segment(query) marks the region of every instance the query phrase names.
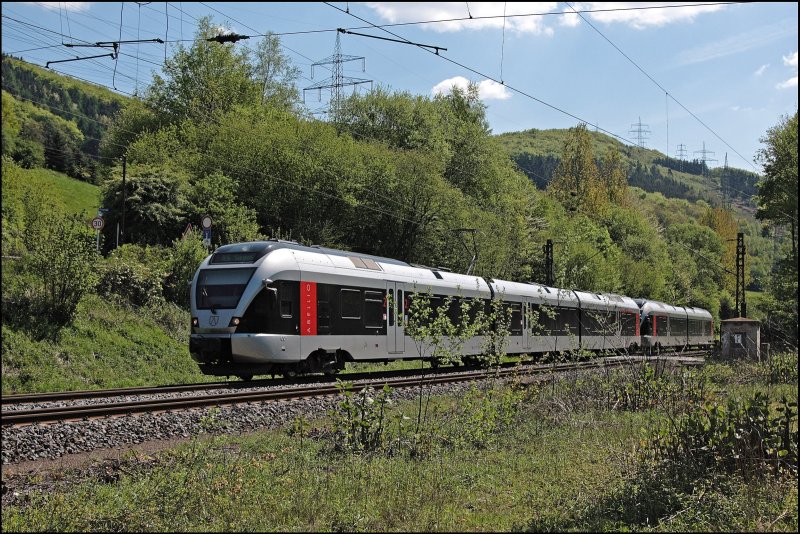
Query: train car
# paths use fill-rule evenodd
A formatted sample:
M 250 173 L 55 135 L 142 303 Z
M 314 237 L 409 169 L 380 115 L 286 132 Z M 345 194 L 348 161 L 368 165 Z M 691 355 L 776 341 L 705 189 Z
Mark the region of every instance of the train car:
M 611 294 L 594 293 L 574 290 L 574 292 L 580 304 L 581 311 L 580 320 L 580 342 L 581 348 L 592 351 L 605 351 L 610 350 L 619 351 L 637 348 L 639 340 L 637 336 L 636 319 L 638 315 L 638 307 L 633 299 L 621 295 Z
M 695 307 L 685 307 L 687 314 L 687 346 L 703 348 L 712 346 L 714 342 L 714 328 L 712 315 L 706 310 Z
M 509 305 L 512 313 L 506 352 L 510 354 L 528 353 L 535 354 L 576 350 L 580 348 L 580 303 L 573 291 L 531 283 L 521 283 L 489 279 L 491 289 L 496 297 L 501 299 Z
M 701 329 L 705 327 L 711 317 L 710 313 L 699 308 L 688 308 L 667 304 L 662 302 L 644 299 L 635 299 L 640 308 L 641 326 L 641 345 L 647 352 L 657 354 L 664 350 L 683 350 L 691 344 L 698 345 L 708 344 L 707 338 L 703 337 Z M 687 310 L 691 310 L 693 333 L 690 343 L 689 317 L 691 313 Z
M 485 279 L 416 266 L 397 260 L 318 247 L 306 247 L 293 242 L 273 240 L 222 246 L 203 261 L 193 280 L 191 294 L 192 328 L 189 352 L 205 374 L 234 375 L 250 379 L 254 374 L 309 372 L 335 372 L 348 361 L 380 361 L 418 357 L 413 341 L 405 334 L 405 316 L 409 302 L 409 292 L 430 292 L 434 295 L 431 304 L 437 307 L 437 299 L 456 296 L 489 300 L 493 294 Z M 481 353 L 481 339 L 472 339 L 464 347 L 465 356 Z

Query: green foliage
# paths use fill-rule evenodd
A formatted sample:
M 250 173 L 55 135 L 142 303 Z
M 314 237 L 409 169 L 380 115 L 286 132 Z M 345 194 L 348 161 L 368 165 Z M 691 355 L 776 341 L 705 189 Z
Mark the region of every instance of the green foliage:
M 213 26 L 209 16 L 199 20 L 195 39 L 188 49 L 179 43 L 173 55 L 166 59 L 162 68 L 163 76 L 155 74 L 153 82 L 145 92 L 144 99 L 150 109 L 168 123 L 175 124 L 187 118 L 206 122 L 210 116 L 215 118 L 236 106 L 259 103 L 260 89 L 254 80 L 249 51 L 239 49 L 232 43 L 209 42 L 205 39 L 218 35 L 219 30 Z
M 798 256 L 797 252 L 798 190 L 798 117 L 796 111 L 793 116 L 783 116 L 778 124 L 768 130 L 766 136 L 760 140 L 767 146 L 759 150 L 757 158 L 764 168 L 764 178 L 758 185 L 759 194 L 758 198 L 759 206 L 756 217 L 775 226 L 787 227 L 789 231 L 788 250 L 781 251 L 784 257 L 776 263 L 768 289 L 773 298 L 768 332 L 773 341 L 787 347 L 796 347 L 798 335 Z
M 27 101 L 18 101 L 3 90 L 4 105 L 9 105 L 9 110 L 4 119 L 8 126 L 8 131 L 4 131 L 3 142 L 3 153 L 12 157 L 24 168 L 44 166 L 83 180 L 92 181 L 94 174 L 94 163 L 80 150 L 84 143 L 84 135 L 73 121 L 62 118 L 50 112 L 47 108 L 39 107 Z
M 118 295 L 130 303 L 137 306 L 143 306 L 156 303 L 162 299 L 162 281 L 164 274 L 159 261 L 153 261 L 153 254 L 148 252 L 145 248 L 135 245 L 127 244 L 115 249 L 103 264 L 100 273 L 100 277 L 97 287 L 98 294 L 105 296 Z
M 194 181 L 188 192 L 186 212 L 189 220 L 194 221 L 200 221 L 205 214 L 211 216 L 214 223 L 212 240 L 212 244 L 218 245 L 263 239 L 265 237 L 260 234 L 255 211 L 237 202 L 236 197 L 236 183 L 231 179 L 220 173 L 214 173 Z
M 336 410 L 330 412 L 333 422 L 334 444 L 335 450 L 340 452 L 357 453 L 375 450 L 382 446 L 384 439 L 385 424 L 387 407 L 391 405 L 391 389 L 386 385 L 377 395 L 372 387 L 366 387 L 355 393 L 351 391 L 353 383 L 337 381 L 337 387 L 343 398 L 339 403 Z
M 169 243 L 182 232 L 185 219 L 185 192 L 187 187 L 185 174 L 147 165 L 132 165 L 127 167 L 126 188 L 126 197 L 125 234 L 121 238 L 121 242 L 145 245 L 163 245 Z M 103 206 L 109 209 L 106 215 L 106 227 L 115 229 L 118 222 L 121 228 L 123 202 L 121 173 L 105 183 L 103 187 Z M 112 244 L 108 240 L 107 247 Z
M 261 86 L 261 103 L 278 109 L 291 110 L 297 108 L 300 104 L 300 94 L 295 84 L 301 75 L 301 70 L 291 64 L 291 60 L 284 53 L 281 48 L 280 39 L 269 31 L 258 44 L 253 54 L 255 58 L 255 65 L 252 75 L 253 79 Z
M 201 237 L 198 231 L 193 230 L 183 237 L 173 241 L 168 264 L 166 265 L 167 273 L 164 283 L 164 296 L 170 301 L 187 310 L 189 309 L 190 299 L 190 284 L 200 264 L 209 253 L 202 243 Z
M 798 119 L 797 112 L 792 116 L 784 116 L 777 125 L 769 129 L 766 136 L 760 140 L 767 146 L 759 150 L 758 157 L 764 168 L 764 179 L 758 183 L 759 197 L 759 208 L 756 216 L 762 220 L 770 220 L 773 224 L 786 225 L 791 229 L 793 261 L 797 263 L 798 168 Z
M 46 128 L 60 124 L 68 125 L 67 129 L 55 128 L 55 132 L 66 133 L 66 137 L 53 136 L 49 141 L 51 154 L 56 160 L 60 157 L 64 158 L 59 165 L 47 163 L 49 167 L 65 172 L 75 178 L 96 183 L 99 172 L 94 157 L 98 155 L 100 142 L 114 117 L 130 100 L 110 90 L 72 78 L 9 56 L 4 55 L 2 62 L 3 89 L 16 98 L 15 113 L 39 116 L 36 120 Z M 45 145 L 39 140 L 26 140 L 19 137 L 17 141 L 17 156 L 26 159 L 31 156 L 37 156 L 40 150 L 43 159 Z M 65 140 L 69 141 L 61 147 L 57 143 Z M 3 99 L 4 114 L 7 101 Z M 73 134 L 72 129 L 78 132 L 78 137 Z
M 479 389 L 473 386 L 457 405 L 454 413 L 455 423 L 450 428 L 454 431 L 442 437 L 444 442 L 458 448 L 471 449 L 481 449 L 497 445 L 504 433 L 512 429 L 525 395 L 524 389 L 512 386 L 498 388 Z
M 768 361 L 763 364 L 766 368 L 766 373 L 768 384 L 796 384 L 798 380 L 798 352 L 785 352 L 771 355 Z
M 40 323 L 44 327 L 48 321 L 56 325 L 68 324 L 73 318 L 79 301 L 95 284 L 95 266 L 96 256 L 94 239 L 80 217 L 51 214 L 46 225 L 42 229 L 42 240 L 30 246 L 28 254 L 20 260 L 20 277 L 14 279 L 17 283 L 10 286 L 9 293 L 3 295 L 3 315 L 15 324 L 37 329 Z
M 585 124 L 581 123 L 576 127 L 571 129 L 564 142 L 561 160 L 555 172 L 554 178 L 548 189 L 555 197 L 571 211 L 579 211 L 585 214 L 601 214 L 607 203 L 607 199 L 594 157 L 591 139 Z
M 797 475 L 798 457 L 797 402 L 782 398 L 773 411 L 769 397 L 758 391 L 751 397 L 743 400 L 732 398 L 725 404 L 707 403 L 684 415 L 672 426 L 663 428 L 652 442 L 652 454 L 656 460 L 669 463 L 672 468 L 696 473 L 700 470 L 717 469 L 738 473 L 746 479 L 755 476 L 785 472 Z

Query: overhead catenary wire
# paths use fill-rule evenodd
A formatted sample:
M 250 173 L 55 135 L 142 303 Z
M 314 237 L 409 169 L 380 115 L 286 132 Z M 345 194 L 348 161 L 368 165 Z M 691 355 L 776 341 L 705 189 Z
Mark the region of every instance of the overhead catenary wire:
M 755 165 L 744 157 L 734 148 L 696 115 L 678 100 L 666 89 L 632 59 L 585 17 L 583 16 L 582 12 L 575 10 L 569 2 L 565 2 L 576 14 L 611 45 L 641 72 L 669 97 L 694 118 L 703 126 L 727 146 L 743 160 L 747 162 L 752 167 L 756 169 Z
M 583 123 L 590 125 L 603 132 L 629 144 L 633 144 L 633 142 L 621 136 L 602 128 L 597 125 L 590 122 L 561 108 L 534 96 L 522 90 L 507 84 L 503 84 L 506 88 L 526 97 Z M 423 47 L 417 45 L 420 49 L 432 54 L 473 73 L 483 77 L 496 83 L 500 83 L 500 81 L 493 77 L 457 61 L 440 54 L 437 54 Z M 409 40 L 390 31 L 373 24 L 369 21 L 350 12 L 349 15 L 387 33 L 412 44 Z M 342 9 L 328 2 L 323 2 L 327 5 L 339 11 L 344 12 Z
M 503 15 L 494 15 L 459 17 L 392 23 L 344 28 L 350 30 L 396 27 L 469 21 L 487 20 L 503 18 L 513 18 L 562 15 L 573 14 L 575 11 L 548 11 L 544 12 L 526 13 Z M 581 13 L 600 13 L 634 11 L 683 8 L 688 7 L 697 7 L 744 4 L 753 2 L 708 2 L 708 3 L 637 6 L 594 9 L 582 9 L 577 11 Z M 270 34 L 277 36 L 295 35 L 336 32 L 339 28 L 326 28 L 328 29 L 306 30 L 275 33 Z M 195 41 L 197 39 L 185 39 L 181 38 L 167 41 L 171 43 Z M 190 16 L 185 10 L 179 9 L 173 4 L 169 4 L 176 10 L 183 14 Z M 265 37 L 270 33 L 261 33 L 248 36 L 252 37 Z M 210 6 L 202 4 L 219 13 L 219 11 Z M 348 14 L 350 10 L 340 10 Z M 251 31 L 259 31 L 252 28 Z

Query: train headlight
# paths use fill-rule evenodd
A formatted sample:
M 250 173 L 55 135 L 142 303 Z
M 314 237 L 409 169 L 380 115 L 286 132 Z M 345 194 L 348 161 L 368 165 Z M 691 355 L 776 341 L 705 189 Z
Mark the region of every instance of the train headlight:
M 229 325 L 229 327 L 235 327 L 239 325 L 241 321 L 242 320 L 238 317 L 233 317 L 230 322 Z
M 198 327 L 199 325 L 199 320 L 197 317 L 193 317 L 191 323 L 193 328 L 194 327 Z

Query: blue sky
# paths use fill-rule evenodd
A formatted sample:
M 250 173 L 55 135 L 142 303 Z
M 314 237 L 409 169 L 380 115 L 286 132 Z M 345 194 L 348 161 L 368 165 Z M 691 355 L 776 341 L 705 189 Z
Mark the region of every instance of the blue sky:
M 493 132 L 572 127 L 582 120 L 634 143 L 637 135 L 630 131 L 639 120 L 649 128 L 645 145 L 675 157 L 680 143 L 691 159 L 705 145 L 714 166 L 722 165 L 727 151 L 730 166 L 753 170 L 756 151 L 763 146 L 758 139 L 785 114 L 796 112 L 798 89 L 798 3 L 758 3 L 723 5 L 693 5 L 681 3 L 577 3 L 549 2 L 358 3 L 126 2 L 2 2 L 2 50 L 36 63 L 105 53 L 104 49 L 62 47 L 71 38 L 90 42 L 120 40 L 120 16 L 122 39 L 192 39 L 198 18 L 209 14 L 218 25 L 239 34 L 300 32 L 408 22 L 468 18 L 441 23 L 399 25 L 387 29 L 396 35 L 373 28 L 352 31 L 446 48 L 439 56 L 414 46 L 353 35 L 341 35 L 342 54 L 366 57 L 366 71 L 362 73 L 360 61 L 346 64 L 344 75 L 369 80 L 395 90 L 427 95 L 470 80 L 479 83 Z M 108 58 L 51 65 L 54 70 L 129 92 L 150 82 L 151 73 L 175 45 L 124 45 L 117 63 Z M 333 54 L 336 31 L 282 35 L 283 50 L 302 71 L 301 88 L 322 80 L 331 73 L 317 67 L 311 80 L 311 63 Z M 329 94 L 308 91 L 305 100 L 311 110 L 324 109 Z M 685 6 L 656 9 L 629 9 L 649 6 Z M 536 16 L 514 16 L 548 12 L 567 13 Z

